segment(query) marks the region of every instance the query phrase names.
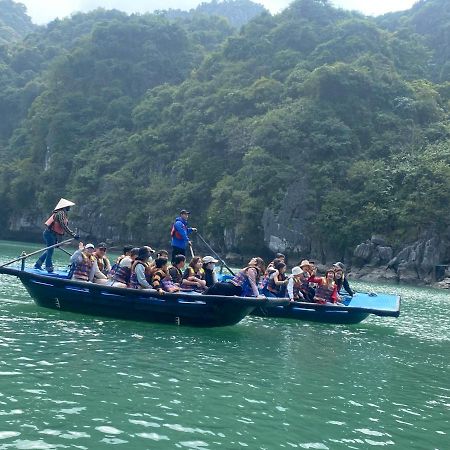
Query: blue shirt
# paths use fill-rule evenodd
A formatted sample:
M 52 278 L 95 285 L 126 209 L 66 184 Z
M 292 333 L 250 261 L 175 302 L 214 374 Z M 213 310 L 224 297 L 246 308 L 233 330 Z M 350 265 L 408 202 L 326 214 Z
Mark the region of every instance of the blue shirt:
M 171 244 L 173 247 L 177 247 L 182 249 L 186 249 L 189 241 L 189 236 L 192 232 L 192 228 L 188 227 L 187 221 L 180 217 L 176 217 L 174 224 L 174 229 L 175 233 L 172 237 Z

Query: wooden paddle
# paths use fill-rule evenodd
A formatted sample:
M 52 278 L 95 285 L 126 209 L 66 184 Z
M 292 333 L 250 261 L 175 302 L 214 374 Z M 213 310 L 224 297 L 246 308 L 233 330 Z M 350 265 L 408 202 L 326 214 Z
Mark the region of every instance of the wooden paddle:
M 36 254 L 41 253 L 47 250 L 52 248 L 56 248 L 60 246 L 68 243 L 74 240 L 74 238 L 72 238 L 53 245 L 33 252 L 28 254 L 26 254 L 0 265 L 0 268 L 4 267 L 18 261 L 20 261 Z
M 192 244 L 189 240 L 189 247 L 191 255 L 192 260 L 195 257 L 192 245 Z

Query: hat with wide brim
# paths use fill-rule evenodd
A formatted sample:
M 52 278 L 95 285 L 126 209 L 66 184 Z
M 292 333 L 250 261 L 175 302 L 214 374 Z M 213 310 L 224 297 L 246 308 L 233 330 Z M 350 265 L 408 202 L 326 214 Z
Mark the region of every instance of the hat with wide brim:
M 305 266 L 311 267 L 311 263 L 307 260 L 302 260 L 300 264 L 299 265 L 300 268 L 307 267 Z
M 54 210 L 55 211 L 68 207 L 74 206 L 76 204 L 64 198 L 61 198 L 55 207 Z
M 294 277 L 295 276 L 299 275 L 303 273 L 303 270 L 298 266 L 296 266 L 292 268 L 291 273 Z

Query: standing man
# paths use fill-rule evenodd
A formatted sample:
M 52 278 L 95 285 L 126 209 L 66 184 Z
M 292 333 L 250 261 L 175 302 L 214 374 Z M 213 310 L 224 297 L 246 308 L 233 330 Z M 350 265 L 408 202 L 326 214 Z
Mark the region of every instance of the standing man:
M 172 264 L 175 264 L 175 256 L 179 254 L 186 255 L 186 247 L 190 244 L 189 235 L 193 232 L 197 231 L 197 229 L 188 227 L 188 219 L 190 213 L 184 209 L 180 211 L 180 216 L 176 218 L 171 231 L 172 259 L 171 257 Z
M 45 223 L 46 227 L 43 233 L 44 239 L 47 247 L 54 245 L 58 242 L 58 238 L 63 236 L 66 233 L 77 239 L 80 237 L 68 227 L 68 220 L 67 213 L 70 209 L 70 207 L 75 205 L 74 203 L 68 200 L 61 198 L 55 207 L 52 214 Z M 45 267 L 48 273 L 54 272 L 52 259 L 54 248 L 50 248 L 43 253 L 36 262 L 34 268 L 42 271 L 42 265 L 45 261 Z

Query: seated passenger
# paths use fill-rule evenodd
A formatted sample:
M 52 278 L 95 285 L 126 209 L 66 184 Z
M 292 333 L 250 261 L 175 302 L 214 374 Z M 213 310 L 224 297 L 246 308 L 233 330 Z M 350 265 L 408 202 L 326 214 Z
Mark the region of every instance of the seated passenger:
M 169 258 L 169 254 L 167 250 L 162 249 L 156 252 L 156 258 L 164 258 L 168 259 Z
M 265 298 L 263 295 L 259 294 L 258 285 L 259 280 L 265 271 L 264 261 L 258 257 L 254 257 L 249 261 L 248 265 L 237 273 L 230 281 L 216 283 L 210 288 L 204 293 L 210 295 L 233 296 Z
M 131 245 L 127 245 L 123 247 L 123 251 L 122 255 L 117 258 L 115 262 L 112 266 L 110 271 L 108 274 L 108 278 L 112 278 L 115 272 L 118 268 L 121 260 L 127 256 L 130 256 L 130 253 L 133 247 Z
M 312 281 L 311 279 L 315 276 L 317 272 L 317 268 L 314 266 L 314 262 L 309 261 L 305 259 L 300 262 L 299 266 L 304 272 L 308 274 L 308 281 L 304 281 L 302 285 L 302 291 L 307 301 L 313 301 L 315 294 L 315 285 L 311 285 Z
M 198 291 L 202 291 L 206 289 L 205 273 L 202 267 L 202 261 L 201 257 L 197 256 L 192 259 L 188 267 L 185 271 L 183 275 L 183 280 L 182 287 L 186 287 L 191 288 Z
M 259 287 L 260 291 L 266 290 L 271 276 L 273 274 L 278 270 L 274 267 L 278 262 L 282 262 L 285 263 L 285 257 L 282 253 L 277 253 L 275 259 L 270 262 L 266 268 L 264 275 L 260 278 Z M 280 256 L 280 258 L 277 257 Z
M 286 258 L 284 254 L 280 253 L 276 253 L 274 260 L 269 263 L 266 269 L 266 272 L 269 272 L 273 270 L 274 265 L 276 261 L 280 261 L 284 263 L 286 263 Z
M 131 270 L 130 282 L 129 287 L 135 289 L 150 289 L 151 286 L 146 275 L 146 270 L 148 266 L 148 261 L 150 256 L 150 252 L 148 247 L 142 247 L 138 249 L 138 254 L 132 265 Z
M 163 294 L 164 292 L 163 285 L 163 281 L 168 275 L 166 271 L 168 260 L 169 259 L 160 257 L 155 259 L 154 263 L 154 267 L 152 272 L 152 276 L 151 285 L 153 289 L 157 290 L 158 294 Z
M 306 300 L 301 290 L 304 279 L 308 280 L 309 276 L 298 266 L 292 268 L 291 274 L 289 277 L 287 287 L 287 293 L 289 298 L 291 302 L 293 301 Z
M 96 258 L 94 256 L 94 245 L 90 243 L 85 246 L 81 241 L 79 244 L 79 249 L 71 256 L 70 260 L 72 264 L 72 268 L 71 269 L 72 275 L 71 279 L 80 281 L 93 282 L 96 277 L 99 283 L 107 283 L 107 277 L 99 271 Z
M 217 282 L 215 270 L 215 265 L 219 261 L 211 256 L 206 256 L 202 258 L 202 266 L 204 273 L 205 277 L 206 287 L 210 287 L 216 283 Z
M 107 247 L 106 243 L 102 242 L 100 243 L 99 243 L 93 255 L 97 259 L 97 263 L 99 271 L 105 275 L 106 276 L 107 276 L 111 269 L 111 265 L 109 260 L 106 256 Z
M 268 297 L 284 297 L 288 280 L 285 275 L 286 269 L 286 264 L 280 260 L 275 260 L 274 265 L 273 263 L 274 272 L 270 274 L 268 279 L 267 286 L 261 292 Z
M 347 293 L 351 296 L 353 297 L 354 293 L 349 284 L 347 279 L 344 274 L 344 267 L 342 263 L 336 263 L 333 265 L 336 269 L 335 270 L 335 282 L 337 286 L 337 290 L 339 294 L 343 287 Z
M 338 303 L 339 299 L 336 283 L 334 281 L 334 268 L 331 268 L 326 271 L 325 277 L 312 277 L 308 280 L 318 284 L 317 285 L 315 295 L 313 300 L 318 303 L 324 304 L 329 302 L 332 303 Z
M 173 283 L 179 286 L 181 286 L 183 281 L 183 270 L 185 265 L 186 257 L 183 255 L 179 254 L 174 257 L 174 264 L 169 269 L 169 274 L 171 277 Z
M 126 247 L 127 251 L 123 251 L 125 256 L 119 257 L 112 269 L 111 283 L 110 284 L 111 286 L 124 288 L 129 286 L 130 282 L 132 265 L 137 256 L 138 256 L 139 250 L 138 248 L 133 248 L 128 251 L 128 247 Z

